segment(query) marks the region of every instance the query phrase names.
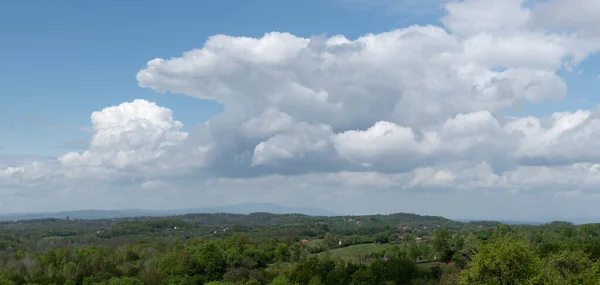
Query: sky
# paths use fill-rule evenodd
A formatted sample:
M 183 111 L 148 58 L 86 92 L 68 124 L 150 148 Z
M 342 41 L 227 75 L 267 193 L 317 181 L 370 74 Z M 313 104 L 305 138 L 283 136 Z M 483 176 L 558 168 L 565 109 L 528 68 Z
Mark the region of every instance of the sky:
M 513 220 L 600 220 L 595 206 L 600 202 L 600 62 L 600 3 L 595 0 L 416 0 L 197 1 L 7 1 L 0 3 L 0 102 L 0 213 L 98 209 L 177 209 L 228 205 L 249 202 L 268 202 L 282 205 L 318 207 L 344 214 L 360 214 L 408 212 L 449 217 Z

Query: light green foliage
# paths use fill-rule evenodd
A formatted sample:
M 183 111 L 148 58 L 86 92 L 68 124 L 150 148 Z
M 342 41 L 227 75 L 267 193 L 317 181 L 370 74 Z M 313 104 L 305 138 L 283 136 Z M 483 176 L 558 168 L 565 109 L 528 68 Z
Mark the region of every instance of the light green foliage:
M 227 265 L 231 268 L 241 265 L 243 261 L 243 257 L 242 253 L 238 248 L 234 247 L 230 247 L 225 250 L 224 254 L 226 261 Z
M 501 224 L 497 226 L 497 229 L 494 234 L 496 235 L 494 236 L 504 236 L 509 235 L 514 233 L 512 228 L 508 225 L 505 224 Z
M 475 234 L 471 233 L 467 234 L 464 240 L 462 251 L 468 255 L 470 256 L 470 255 L 474 254 L 479 244 L 480 243 Z
M 461 284 L 488 284 L 492 285 L 527 284 L 537 284 L 541 278 L 542 270 L 542 263 L 540 259 L 536 254 L 523 239 L 511 237 L 501 237 L 480 246 L 478 251 L 474 256 L 472 261 L 468 268 L 462 273 L 461 280 Z
M 327 252 L 321 253 L 318 255 L 324 257 L 328 255 L 333 258 L 339 258 L 348 261 L 358 261 L 367 257 L 372 257 L 372 253 L 377 252 L 377 256 L 381 257 L 393 248 L 393 245 L 387 244 L 377 244 L 374 243 L 370 244 L 366 244 L 356 245 L 335 249 Z
M 547 273 L 545 283 L 547 284 L 562 285 L 573 284 L 590 285 L 597 284 L 597 280 L 594 275 L 593 267 L 594 265 L 585 252 L 579 250 L 573 251 L 568 250 L 549 256 L 546 261 Z
M 596 224 L 586 224 L 579 226 L 577 230 L 577 234 L 580 238 L 584 239 L 588 239 L 597 238 L 600 234 L 598 231 L 598 225 Z
M 220 279 L 226 268 L 226 261 L 224 257 L 221 249 L 213 242 L 205 242 L 200 248 L 198 257 L 198 262 L 204 274 L 208 280 L 216 280 Z

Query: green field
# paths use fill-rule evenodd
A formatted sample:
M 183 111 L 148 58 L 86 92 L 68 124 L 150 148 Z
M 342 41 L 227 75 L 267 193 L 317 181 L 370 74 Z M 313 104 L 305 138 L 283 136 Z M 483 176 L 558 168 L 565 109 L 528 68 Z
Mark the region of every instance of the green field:
M 66 238 L 62 236 L 50 236 L 42 238 L 44 240 L 62 240 Z
M 373 243 L 367 244 L 355 245 L 336 249 L 326 252 L 315 254 L 322 257 L 328 254 L 333 258 L 337 258 L 341 259 L 345 261 L 354 262 L 359 262 L 359 256 L 363 255 L 383 249 L 385 249 L 389 254 L 394 244 L 378 244 Z M 453 265 L 448 263 L 438 262 L 433 262 L 431 263 L 418 264 L 419 268 L 429 269 L 433 267 L 439 267 L 445 272 L 452 271 Z
M 319 253 L 316 255 L 322 256 L 329 255 L 333 258 L 339 258 L 343 260 L 350 261 L 357 261 L 360 255 L 364 255 L 370 253 L 383 249 L 389 252 L 393 246 L 392 244 L 380 244 L 373 243 L 367 244 L 355 245 L 336 249 L 324 252 Z

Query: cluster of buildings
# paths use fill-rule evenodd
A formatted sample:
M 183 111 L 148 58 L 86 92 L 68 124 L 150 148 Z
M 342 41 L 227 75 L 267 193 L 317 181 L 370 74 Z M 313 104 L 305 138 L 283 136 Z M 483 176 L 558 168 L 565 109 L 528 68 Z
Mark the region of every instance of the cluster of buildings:
M 359 224 L 362 222 L 360 220 L 353 218 L 344 218 L 344 220 L 343 218 L 344 222 L 347 222 Z
M 402 235 L 398 235 L 398 240 L 403 241 L 408 241 L 406 236 Z M 420 237 L 415 237 L 414 240 L 415 242 L 419 243 L 423 241 L 424 240 Z
M 219 233 L 220 232 L 226 233 L 229 229 L 227 226 L 226 228 L 220 229 L 215 230 L 214 233 L 215 234 Z

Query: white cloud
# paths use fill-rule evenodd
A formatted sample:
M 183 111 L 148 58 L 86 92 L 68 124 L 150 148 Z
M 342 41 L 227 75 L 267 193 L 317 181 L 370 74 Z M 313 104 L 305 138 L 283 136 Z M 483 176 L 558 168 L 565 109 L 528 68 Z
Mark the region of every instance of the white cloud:
M 136 75 L 139 85 L 162 93 L 169 92 L 221 102 L 225 110 L 189 134 L 182 130 L 183 124 L 173 118 L 173 111 L 144 100 L 137 100 L 92 113 L 93 137 L 87 150 L 61 155 L 58 165 L 0 164 L 0 191 L 15 193 L 17 186 L 44 180 L 46 189 L 93 200 L 98 205 L 130 205 L 132 197 L 141 197 L 139 204 L 160 207 L 193 207 L 212 203 L 256 201 L 315 204 L 343 212 L 361 206 L 366 211 L 399 211 L 400 199 L 412 199 L 408 210 L 453 216 L 483 214 L 487 209 L 495 214 L 550 215 L 544 209 L 524 207 L 542 197 L 559 210 L 577 209 L 576 204 L 555 205 L 552 199 L 568 196 L 574 202 L 597 195 L 600 128 L 597 109 L 558 113 L 545 117 L 505 117 L 505 111 L 524 102 L 536 103 L 565 97 L 567 84 L 559 74 L 574 67 L 600 49 L 600 40 L 586 24 L 595 22 L 595 2 L 578 0 L 565 7 L 566 0 L 551 0 L 544 3 L 516 0 L 467 0 L 444 3 L 443 26 L 415 26 L 349 39 L 341 35 L 306 38 L 276 31 L 257 38 L 213 35 L 202 46 L 171 59 L 153 59 Z M 434 198 L 456 203 L 468 203 L 460 209 L 451 209 Z M 581 9 L 587 10 L 580 20 L 572 17 Z M 85 185 L 93 185 L 89 191 L 77 192 Z M 497 208 L 480 203 L 500 202 Z M 510 209 L 511 205 L 523 205 L 524 209 Z M 381 203 L 382 208 L 367 203 Z
M 331 127 L 326 125 L 311 125 L 303 123 L 297 125 L 294 132 L 278 134 L 273 136 L 267 140 L 259 143 L 254 149 L 254 153 L 252 165 L 263 165 L 275 164 L 279 160 L 301 158 L 312 153 L 321 153 L 322 156 L 329 148 L 329 137 L 332 133 Z
M 160 107 L 153 103 L 143 100 L 137 100 L 124 103 L 118 106 L 106 108 L 99 112 L 94 112 L 91 117 L 95 133 L 90 145 L 90 150 L 80 153 L 70 152 L 58 160 L 65 166 L 105 166 L 119 168 L 151 162 L 157 160 L 172 148 L 186 139 L 187 133 L 179 131 L 184 126 L 180 122 L 173 120 L 171 110 Z
M 438 143 L 438 138 L 436 133 L 427 132 L 422 134 L 422 139 L 418 140 L 412 129 L 408 127 L 402 127 L 389 122 L 380 121 L 376 123 L 368 129 L 364 131 L 351 130 L 335 135 L 331 139 L 336 150 L 341 157 L 360 164 L 367 164 L 372 165 L 377 162 L 392 159 L 398 163 L 399 159 L 407 161 L 413 159 L 418 159 L 435 151 Z
M 563 162 L 586 162 L 600 160 L 600 153 L 596 151 L 594 145 L 600 142 L 600 124 L 598 111 L 588 111 L 580 110 L 572 113 L 564 112 L 553 114 L 551 118 L 540 119 L 531 117 L 515 120 L 507 124 L 507 131 L 520 133 L 523 136 L 516 151 L 518 157 L 532 159 L 545 159 L 541 162 L 546 163 L 556 160 Z
M 335 36 L 328 39 L 301 39 L 288 34 L 272 33 L 258 39 L 240 39 L 223 36 L 214 37 L 208 40 L 203 49 L 187 52 L 180 58 L 168 60 L 157 59 L 149 62 L 147 67 L 137 74 L 141 87 L 149 87 L 161 92 L 168 90 L 201 98 L 215 99 L 223 103 L 229 116 L 241 122 L 252 119 L 273 108 L 299 121 L 314 121 L 327 122 L 335 128 L 347 129 L 357 125 L 369 125 L 379 120 L 413 124 L 430 123 L 458 112 L 476 111 L 482 108 L 494 110 L 514 104 L 517 100 L 534 100 L 561 97 L 565 90 L 563 81 L 549 70 L 516 68 L 498 72 L 483 65 L 488 63 L 468 55 L 466 42 L 460 41 L 439 27 L 414 27 L 368 36 L 350 41 L 341 36 Z M 567 54 L 551 54 L 549 58 L 540 59 L 555 62 Z M 273 61 L 273 54 L 267 52 L 272 44 L 278 61 Z M 529 56 L 539 57 L 544 55 L 531 49 Z M 495 58 L 497 54 L 489 54 L 487 58 Z M 514 61 L 528 55 L 519 55 Z M 220 46 L 233 46 L 226 49 Z M 243 57 L 232 51 L 238 51 Z
M 429 154 L 437 148 L 437 134 L 426 129 L 438 129 L 437 124 L 459 114 L 488 110 L 490 116 L 522 101 L 538 102 L 564 96 L 566 89 L 564 81 L 555 73 L 575 50 L 566 45 L 566 37 L 546 33 L 526 34 L 479 34 L 463 39 L 434 26 L 414 26 L 385 33 L 368 35 L 352 41 L 342 36 L 303 38 L 284 33 L 270 33 L 259 39 L 230 37 L 222 35 L 211 37 L 202 48 L 185 53 L 180 57 L 167 60 L 155 59 L 136 75 L 141 86 L 163 92 L 168 91 L 221 102 L 226 110 L 210 121 L 211 136 L 215 141 L 214 156 L 219 158 L 221 171 L 227 171 L 227 164 L 246 165 L 283 166 L 271 160 L 301 161 L 331 148 L 321 132 L 306 132 L 304 126 L 329 126 L 334 133 L 331 143 L 340 156 L 354 163 L 373 166 L 378 158 L 388 158 L 401 155 L 399 151 Z M 367 134 L 384 128 L 395 128 L 391 135 Z M 404 135 L 408 136 L 404 143 L 398 144 L 396 139 Z M 351 167 L 342 163 L 333 168 L 340 170 Z M 463 140 L 462 150 L 469 151 L 469 144 Z M 449 8 L 450 16 L 462 8 Z M 368 137 L 376 144 L 365 144 Z M 351 140 L 362 138 L 353 145 Z
M 596 28 L 600 23 L 600 2 L 593 0 L 547 0 L 536 5 L 533 11 L 534 18 L 540 25 L 583 33 L 588 33 L 600 35 Z
M 442 18 L 442 23 L 452 32 L 457 35 L 462 36 L 476 35 L 481 33 L 500 34 L 510 34 L 522 32 L 526 26 L 530 18 L 530 11 L 522 7 L 524 0 L 461 0 L 444 4 L 448 14 Z
M 265 137 L 269 137 L 278 133 L 288 131 L 292 129 L 295 123 L 294 119 L 292 117 L 273 108 L 269 108 L 260 115 L 247 121 L 242 124 L 242 132 L 247 136 L 251 138 L 258 137 L 258 138 Z
M 29 186 L 33 185 L 37 185 L 43 182 L 49 178 L 51 174 L 49 170 L 41 163 L 37 162 L 32 163 L 18 166 L 9 166 L 3 169 L 0 169 L 0 185 L 6 186 L 10 185 L 15 186 L 24 184 Z

